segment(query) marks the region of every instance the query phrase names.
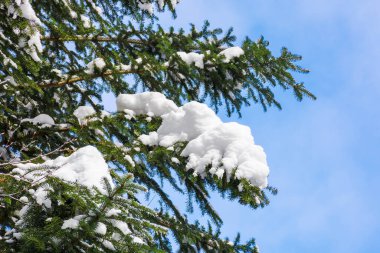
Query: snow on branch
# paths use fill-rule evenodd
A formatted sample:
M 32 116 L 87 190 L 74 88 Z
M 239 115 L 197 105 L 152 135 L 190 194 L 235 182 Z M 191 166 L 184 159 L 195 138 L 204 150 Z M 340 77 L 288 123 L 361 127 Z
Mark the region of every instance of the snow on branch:
M 29 180 L 32 184 L 37 182 L 40 183 L 48 176 L 59 178 L 67 182 L 76 183 L 90 188 L 95 187 L 104 192 L 102 181 L 105 177 L 112 185 L 112 180 L 109 171 L 108 166 L 100 152 L 94 146 L 87 146 L 79 149 L 68 157 L 61 156 L 55 159 L 47 161 L 41 164 L 30 163 L 24 164 L 17 164 L 17 168 L 13 169 L 13 173 L 20 175 L 21 178 Z M 45 169 L 50 168 L 52 169 Z
M 261 146 L 255 145 L 253 137 L 249 128 L 240 124 L 234 122 L 228 123 L 223 123 L 219 117 L 207 105 L 192 101 L 180 107 L 173 106 L 173 102 L 160 93 L 154 92 L 147 92 L 138 94 L 122 94 L 117 97 L 117 105 L 118 111 L 140 115 L 143 114 L 161 116 L 162 120 L 161 125 L 156 132 L 151 132 L 147 135 L 142 135 L 138 138 L 143 144 L 151 146 L 157 145 L 165 147 L 170 147 L 179 142 L 187 142 L 180 156 L 188 157 L 186 170 L 194 170 L 194 174 L 204 177 L 209 173 L 221 178 L 225 175 L 228 181 L 233 178 L 240 180 L 245 178 L 253 185 L 264 189 L 267 185 L 267 178 L 269 174 L 269 169 L 266 160 L 266 156 Z

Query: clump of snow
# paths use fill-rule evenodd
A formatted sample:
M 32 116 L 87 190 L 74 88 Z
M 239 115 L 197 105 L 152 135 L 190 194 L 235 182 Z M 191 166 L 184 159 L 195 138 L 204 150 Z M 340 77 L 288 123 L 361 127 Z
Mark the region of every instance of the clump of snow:
M 37 25 L 41 25 L 41 23 L 40 19 L 36 16 L 35 12 L 30 3 L 29 0 L 25 0 L 21 1 L 15 1 L 16 4 L 18 4 L 21 11 L 22 17 L 27 19 L 37 24 Z
M 160 10 L 163 10 L 164 6 L 164 0 L 158 0 L 158 6 Z
M 253 137 L 249 128 L 234 122 L 230 123 L 223 123 L 217 115 L 210 108 L 203 104 L 196 102 L 190 102 L 177 109 L 161 115 L 162 121 L 161 125 L 156 132 L 151 132 L 147 135 L 142 135 L 138 138 L 143 144 L 152 146 L 157 145 L 165 147 L 172 147 L 175 143 L 182 142 L 188 142 L 180 155 L 188 158 L 186 169 L 193 170 L 195 174 L 204 177 L 208 173 L 215 175 L 219 178 L 226 176 L 228 180 L 234 178 L 239 180 L 246 179 L 253 185 L 263 188 L 267 186 L 267 178 L 269 174 L 269 169 L 266 160 L 266 156 L 261 146 L 255 145 Z M 178 160 L 171 160 L 178 163 Z
M 109 240 L 104 240 L 102 243 L 104 246 L 105 247 L 110 250 L 115 251 L 116 251 L 116 249 L 112 243 L 113 242 L 107 241 Z
M 41 36 L 39 31 L 35 31 L 30 35 L 30 39 L 28 41 L 29 50 L 28 50 L 30 55 L 36 62 L 40 62 L 41 61 L 39 57 L 38 56 L 37 52 L 41 52 L 43 51 L 42 44 L 40 38 Z
M 207 105 L 196 102 L 190 102 L 181 107 L 177 110 L 162 116 L 163 121 L 161 125 L 157 131 L 158 139 L 158 144 L 162 146 L 167 147 L 171 146 L 175 143 L 181 141 L 189 141 L 195 138 L 204 132 L 213 128 L 222 123 L 218 116 L 211 109 L 207 107 Z
M 13 237 L 17 239 L 17 240 L 21 239 L 22 235 L 22 233 L 13 233 Z
M 143 240 L 140 238 L 135 236 L 131 237 L 133 238 L 133 242 L 137 244 L 145 244 Z
M 190 157 L 186 166 L 187 169 L 193 169 L 199 175 L 204 176 L 207 174 L 206 167 L 211 164 L 211 169 L 207 172 L 217 175 L 220 179 L 225 173 L 229 180 L 232 176 L 238 179 L 247 179 L 253 185 L 263 188 L 267 186 L 267 179 L 269 172 L 266 160 L 266 156 L 261 146 L 255 145 L 249 127 L 233 122 L 231 123 L 223 123 L 212 129 L 203 133 L 196 138 L 190 141 L 182 152 L 180 156 Z
M 124 235 L 130 234 L 131 232 L 131 230 L 130 230 L 128 225 L 124 222 L 120 220 L 111 219 L 109 220 L 112 225 L 116 228 L 120 230 Z
M 228 63 L 229 62 L 234 58 L 236 57 L 240 57 L 240 56 L 244 55 L 244 50 L 237 46 L 233 47 L 232 47 L 225 49 L 218 54 L 224 56 L 224 61 Z
M 65 181 L 79 184 L 90 188 L 97 187 L 100 191 L 104 192 L 102 180 L 106 178 L 113 187 L 112 179 L 109 172 L 108 166 L 101 153 L 93 146 L 87 146 L 79 149 L 69 156 L 65 157 L 61 156 L 55 159 L 47 161 L 41 164 L 36 164 L 30 163 L 17 165 L 13 172 L 19 174 L 25 178 L 34 182 L 39 182 L 48 175 L 59 178 Z M 43 167 L 44 169 L 38 169 Z M 53 168 L 51 169 L 46 169 L 47 168 Z
M 87 70 L 86 68 L 85 73 L 90 74 L 94 74 L 96 68 L 98 71 L 102 71 L 106 65 L 106 64 L 103 58 L 97 58 L 91 61 L 87 64 Z
M 28 198 L 26 196 L 22 196 L 19 200 L 24 203 L 25 203 L 29 202 Z
M 46 114 L 41 114 L 37 116 L 36 117 L 31 119 L 27 118 L 26 119 L 22 119 L 21 122 L 30 122 L 34 124 L 34 125 L 38 125 L 39 124 L 43 126 L 41 127 L 48 127 L 54 125 L 55 123 L 53 119 L 53 118 Z
M 140 135 L 138 139 L 145 145 L 151 146 L 156 145 L 158 144 L 159 140 L 159 138 L 157 132 L 151 132 L 147 135 Z
M 180 164 L 180 162 L 178 158 L 174 157 L 172 157 L 171 160 L 173 163 Z
M 138 7 L 142 10 L 149 12 L 150 15 L 152 15 L 154 11 L 153 8 L 153 3 L 149 3 L 151 2 L 148 0 L 140 0 L 138 4 Z M 161 10 L 163 10 L 165 4 L 164 0 L 156 0 L 158 5 L 158 9 Z M 181 0 L 172 0 L 170 1 L 174 9 L 176 8 L 177 3 L 181 2 L 179 1 Z
M 117 111 L 121 112 L 126 110 L 132 111 L 136 115 L 147 114 L 145 115 L 151 114 L 151 116 L 155 115 L 156 116 L 160 116 L 174 110 L 178 108 L 173 101 L 167 99 L 163 94 L 156 92 L 143 92 L 145 93 L 133 94 L 121 94 L 117 97 L 116 101 L 117 107 Z
M 181 0 L 171 0 L 171 5 L 172 3 L 173 8 L 176 8 L 177 3 L 181 2 L 179 1 Z
M 49 209 L 52 207 L 52 202 L 49 197 L 49 193 L 53 190 L 44 182 L 48 176 L 59 178 L 67 182 L 77 183 L 91 189 L 95 186 L 101 193 L 106 194 L 103 184 L 103 179 L 106 178 L 112 187 L 115 187 L 109 172 L 108 166 L 101 153 L 95 148 L 95 147 L 87 146 L 79 149 L 71 155 L 67 157 L 61 156 L 55 159 L 47 161 L 41 164 L 35 164 L 31 163 L 23 164 L 17 164 L 16 168 L 11 172 L 21 179 L 29 181 L 32 185 L 36 185 L 39 187 L 35 190 L 31 189 L 27 190 L 39 205 Z M 64 221 L 61 229 L 74 229 L 78 227 L 80 221 L 85 215 L 79 215 Z M 25 216 L 28 210 L 30 205 L 27 198 L 24 197 L 19 200 L 26 204 L 18 213 L 20 220 L 17 221 L 16 225 L 22 225 Z
M 37 204 L 42 205 L 40 206 L 44 205 L 47 208 L 51 208 L 51 201 L 48 197 L 49 189 L 49 187 L 39 187 L 33 194 L 33 198 L 36 200 Z
M 61 229 L 74 229 L 78 228 L 80 220 L 72 218 L 69 219 L 64 221 L 63 225 L 62 225 Z
M 119 209 L 115 209 L 113 208 L 109 210 L 108 210 L 105 216 L 108 217 L 116 216 L 121 213 L 123 212 Z
M 95 233 L 102 235 L 105 235 L 107 231 L 107 228 L 105 224 L 100 222 L 99 223 L 98 221 L 97 226 L 95 230 Z
M 96 112 L 94 108 L 90 106 L 80 106 L 73 112 L 74 116 L 76 116 L 79 122 L 79 124 L 83 125 L 87 124 L 87 117 L 91 116 L 92 115 L 96 114 Z
M 91 23 L 90 19 L 86 16 L 84 15 L 80 15 L 81 20 L 83 24 L 83 27 L 87 28 L 91 28 Z
M 125 155 L 125 157 L 124 158 L 130 163 L 132 167 L 135 167 L 135 163 L 130 155 Z
M 143 3 L 139 2 L 138 7 L 142 10 L 147 11 L 151 16 L 153 13 L 153 4 L 151 3 Z
M 200 54 L 193 52 L 188 53 L 184 52 L 177 52 L 177 55 L 185 62 L 189 65 L 190 65 L 194 63 L 196 67 L 203 69 L 204 68 L 204 64 L 203 60 L 204 56 L 203 54 Z

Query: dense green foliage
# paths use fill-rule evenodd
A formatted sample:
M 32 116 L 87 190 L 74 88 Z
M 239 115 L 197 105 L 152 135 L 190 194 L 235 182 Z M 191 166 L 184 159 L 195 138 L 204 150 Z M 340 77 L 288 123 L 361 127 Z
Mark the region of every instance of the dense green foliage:
M 95 222 L 108 222 L 104 211 L 117 207 L 129 214 L 118 218 L 127 222 L 146 243 L 142 247 L 126 235 L 123 243 L 112 241 L 118 252 L 169 252 L 178 247 L 180 252 L 256 252 L 255 242 L 241 243 L 238 238 L 232 243 L 222 238 L 219 231 L 222 220 L 209 202 L 209 192 L 213 190 L 252 208 L 263 207 L 269 203 L 266 193 L 276 191 L 269 187 L 263 190 L 243 181 L 243 188 L 238 190 L 238 180 L 219 179 L 211 176 L 204 178 L 196 177 L 184 169 L 185 158 L 181 156 L 179 164 L 172 162 L 171 157 L 179 157 L 185 143 L 178 143 L 173 150 L 142 145 L 136 138 L 157 129 L 162 119 L 155 117 L 148 120 L 144 117 L 127 118 L 123 113 L 112 113 L 110 117 L 102 117 L 102 94 L 109 92 L 116 96 L 121 93 L 134 93 L 141 90 L 161 92 L 178 104 L 193 100 L 209 103 L 215 110 L 225 107 L 228 114 L 239 113 L 242 107 L 256 103 L 266 109 L 271 106 L 281 107 L 274 94 L 276 88 L 291 90 L 299 101 L 306 97 L 315 98 L 294 77 L 294 73 L 308 73 L 296 63 L 302 58 L 283 48 L 279 56 L 274 56 L 268 47 L 269 43 L 262 38 L 256 41 L 246 38 L 241 46 L 245 54 L 228 61 L 218 53 L 233 45 L 236 39 L 231 30 L 211 29 L 207 22 L 199 29 L 192 25 L 188 31 L 160 27 L 157 17 L 139 8 L 140 0 L 40 0 L 30 1 L 40 23 L 24 17 L 10 14 L 9 7 L 13 4 L 19 13 L 14 0 L 5 0 L 0 7 L 0 236 L 16 226 L 13 213 L 23 207 L 19 200 L 22 195 L 32 199 L 27 190 L 38 187 L 28 182 L 21 181 L 11 174 L 15 161 L 39 163 L 48 158 L 71 154 L 78 148 L 91 145 L 97 148 L 103 155 L 113 172 L 113 177 L 118 187 L 108 190 L 108 194 L 96 193 L 78 184 L 72 184 L 50 177 L 44 183 L 53 189 L 50 195 L 54 206 L 48 210 L 35 203 L 31 203 L 26 224 L 22 229 L 24 234 L 18 242 L 10 244 L 0 239 L 0 252 L 79 252 L 81 248 L 87 252 L 113 251 L 99 244 L 99 236 L 94 233 Z M 79 123 L 73 113 L 80 105 L 90 105 L 96 110 L 98 118 L 84 125 Z M 86 214 L 90 218 L 80 224 L 81 230 L 76 232 L 61 230 L 63 220 L 74 215 Z M 206 225 L 189 222 L 187 215 L 176 206 L 182 206 L 187 202 L 187 213 L 199 207 L 204 215 L 208 215 L 210 223 Z M 204 55 L 204 67 L 186 64 L 176 52 L 196 52 Z M 34 117 L 42 113 L 50 115 L 57 124 L 45 128 L 22 119 Z M 86 65 L 96 58 L 104 59 L 106 66 L 100 70 L 87 71 Z M 154 210 L 139 203 L 137 192 L 146 189 Z M 165 8 L 159 9 L 160 1 L 153 1 L 158 10 L 172 12 L 175 18 L 175 1 L 165 0 Z M 183 202 L 175 204 L 170 195 L 172 188 L 183 195 Z M 32 42 L 33 35 L 41 40 L 43 50 L 39 50 Z M 134 167 L 126 157 L 126 153 L 136 161 Z M 110 241 L 115 228 L 108 231 L 106 236 Z M 81 241 L 98 246 L 86 248 Z M 170 238 L 174 238 L 176 245 L 171 245 Z M 96 7 L 100 7 L 104 12 L 98 13 Z

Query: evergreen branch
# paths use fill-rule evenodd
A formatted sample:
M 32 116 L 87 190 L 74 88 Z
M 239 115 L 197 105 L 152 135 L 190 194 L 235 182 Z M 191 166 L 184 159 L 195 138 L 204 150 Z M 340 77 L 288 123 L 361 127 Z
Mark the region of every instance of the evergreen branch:
M 44 156 L 48 156 L 58 152 L 61 152 L 66 145 L 69 144 L 73 143 L 76 139 L 75 138 L 68 141 L 67 141 L 57 148 L 45 154 L 41 154 L 28 160 L 15 162 L 9 162 L 0 164 L 0 167 L 3 167 L 9 165 L 15 166 L 18 164 L 22 164 L 29 163 L 40 158 Z
M 57 87 L 61 87 L 65 85 L 75 83 L 77 82 L 90 80 L 98 78 L 103 77 L 114 75 L 131 74 L 136 74 L 141 73 L 141 71 L 135 70 L 106 70 L 104 72 L 87 76 L 76 77 L 62 81 L 47 83 L 40 84 L 41 89 L 42 88 Z
M 49 42 L 52 41 L 60 41 L 64 42 L 69 41 L 83 41 L 104 42 L 125 42 L 131 44 L 137 44 L 142 45 L 146 44 L 146 42 L 141 40 L 135 39 L 127 39 L 123 36 L 117 37 L 95 36 L 96 37 L 88 36 L 83 36 L 77 35 L 79 36 L 65 36 L 59 37 L 41 36 L 40 40 Z

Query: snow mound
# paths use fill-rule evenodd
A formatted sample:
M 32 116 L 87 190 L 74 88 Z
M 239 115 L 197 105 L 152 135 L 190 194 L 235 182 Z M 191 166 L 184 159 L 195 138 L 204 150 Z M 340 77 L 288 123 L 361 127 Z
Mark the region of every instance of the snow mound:
M 95 230 L 95 233 L 102 235 L 105 235 L 107 231 L 107 226 L 103 223 L 99 222 L 98 221 L 97 226 Z
M 43 127 L 48 126 L 54 125 L 55 123 L 53 119 L 53 118 L 46 114 L 41 114 L 32 119 L 29 119 L 29 118 L 21 120 L 21 122 L 30 122 L 34 124 L 34 125 L 41 124 Z
M 177 52 L 177 55 L 185 62 L 189 65 L 190 65 L 194 63 L 196 67 L 203 69 L 204 68 L 204 64 L 203 60 L 204 56 L 203 54 L 200 54 L 193 52 L 188 53 L 184 52 Z
M 165 114 L 161 115 L 162 121 L 161 125 L 156 132 L 152 132 L 147 135 L 142 135 L 138 138 L 143 144 L 151 146 L 158 145 L 165 147 L 170 147 L 179 142 L 188 142 L 180 155 L 188 158 L 186 170 L 194 170 L 194 174 L 204 177 L 208 172 L 220 178 L 225 175 L 228 181 L 233 178 L 240 180 L 245 179 L 254 185 L 264 189 L 267 185 L 267 178 L 269 174 L 269 168 L 266 161 L 266 156 L 261 146 L 255 145 L 254 140 L 249 127 L 234 122 L 228 123 L 223 123 L 213 110 L 204 104 L 196 102 L 190 102 L 179 108 Z
M 39 181 L 48 175 L 59 178 L 65 181 L 79 184 L 91 188 L 96 187 L 104 193 L 103 178 L 105 178 L 112 184 L 112 179 L 109 172 L 108 166 L 101 153 L 93 146 L 87 146 L 79 149 L 68 157 L 61 156 L 53 160 L 49 160 L 41 164 L 35 164 L 31 163 L 25 164 L 20 164 L 12 171 L 19 174 L 25 178 L 35 182 Z M 46 168 L 47 167 L 52 169 L 47 170 L 45 169 L 37 170 L 42 167 Z
M 190 157 L 186 166 L 187 169 L 194 169 L 195 173 L 201 176 L 206 176 L 206 166 L 211 165 L 211 169 L 207 172 L 217 175 L 220 179 L 225 172 L 228 180 L 233 177 L 240 179 L 247 179 L 253 185 L 263 188 L 267 186 L 267 178 L 269 174 L 269 169 L 266 160 L 266 156 L 262 147 L 254 144 L 254 140 L 251 134 L 249 127 L 234 122 L 230 123 L 223 123 L 212 129 L 204 132 L 199 136 L 188 143 L 180 156 Z
M 117 97 L 116 101 L 117 107 L 117 111 L 121 111 L 128 110 L 132 112 L 137 115 L 151 114 L 156 116 L 160 116 L 169 112 L 177 110 L 178 108 L 173 101 L 167 99 L 163 94 L 156 92 L 143 92 L 145 93 L 133 94 L 121 94 Z
M 93 107 L 89 106 L 80 106 L 73 112 L 74 116 L 76 116 L 79 122 L 79 124 L 83 125 L 87 124 L 87 122 L 86 118 L 92 115 L 96 114 L 96 112 Z
M 101 58 L 97 58 L 92 61 L 90 61 L 87 65 L 87 69 L 84 71 L 88 74 L 94 74 L 95 69 L 102 71 L 106 65 L 105 60 Z M 83 19 L 83 16 L 82 17 Z
M 65 220 L 61 228 L 62 229 L 74 229 L 78 228 L 79 224 L 80 221 L 76 219 L 72 218 L 71 219 Z
M 234 47 L 232 47 L 225 49 L 219 53 L 219 55 L 223 55 L 225 57 L 224 61 L 227 63 L 231 61 L 233 58 L 242 56 L 243 54 L 244 56 L 244 50 L 237 46 Z
M 163 120 L 161 125 L 157 131 L 159 145 L 166 147 L 171 146 L 177 142 L 182 141 L 189 141 L 195 138 L 204 132 L 213 128 L 218 125 L 222 123 L 222 122 L 213 110 L 212 110 L 205 105 L 197 102 L 190 102 L 181 107 L 177 111 L 173 111 L 167 114 L 162 116 Z

